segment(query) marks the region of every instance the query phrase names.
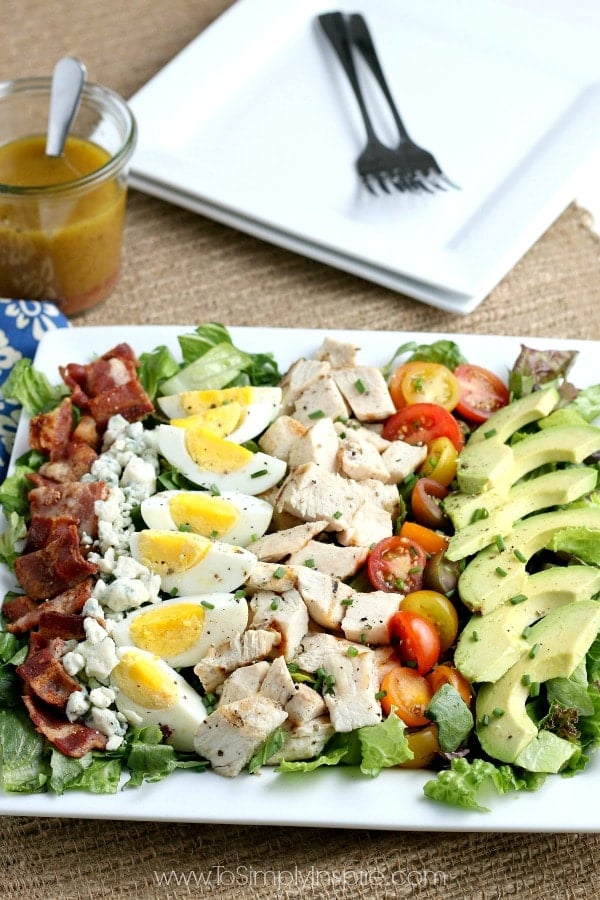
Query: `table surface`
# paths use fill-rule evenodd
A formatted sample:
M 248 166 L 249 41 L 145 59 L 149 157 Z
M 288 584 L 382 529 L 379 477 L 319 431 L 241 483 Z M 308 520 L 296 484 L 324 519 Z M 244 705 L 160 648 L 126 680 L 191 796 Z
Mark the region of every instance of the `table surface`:
M 135 823 L 14 817 L 3 820 L 0 841 L 3 896 L 35 898 L 142 897 L 235 896 L 254 878 L 254 893 L 260 896 L 407 896 L 457 898 L 575 898 L 595 895 L 600 838 L 587 834 L 439 834 Z M 375 329 L 585 338 L 600 339 L 600 239 L 590 226 L 590 213 L 573 203 L 475 311 L 468 318 L 443 312 L 132 190 L 128 201 L 121 280 L 111 298 L 74 320 L 73 325 L 192 323 L 214 320 L 234 325 Z M 87 0 L 3 0 L 3 51 L 0 57 L 0 80 L 27 75 L 49 75 L 57 58 L 68 53 L 84 59 L 91 80 L 102 82 L 128 98 L 231 4 L 228 0 L 105 0 L 100 4 Z M 211 873 L 210 889 L 198 884 Z M 174 872 L 170 886 L 160 878 Z M 279 876 L 281 891 L 273 886 Z

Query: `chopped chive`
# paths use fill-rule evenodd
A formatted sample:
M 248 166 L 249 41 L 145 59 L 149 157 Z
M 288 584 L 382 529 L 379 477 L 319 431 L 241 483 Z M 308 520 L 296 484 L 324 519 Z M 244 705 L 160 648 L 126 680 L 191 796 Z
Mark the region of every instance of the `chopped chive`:
M 337 520 L 341 518 L 342 516 L 342 512 L 338 510 L 333 513 L 333 518 Z
M 471 634 L 471 640 L 475 642 L 479 641 L 479 636 L 477 631 L 473 631 Z
M 423 571 L 422 567 L 418 566 L 414 567 L 413 567 L 408 570 L 408 574 L 418 574 L 422 572 Z
M 210 492 L 212 496 L 220 496 L 220 491 L 219 487 L 215 484 L 211 484 L 210 487 Z
M 505 543 L 503 537 L 499 534 L 494 537 L 494 541 L 499 551 L 503 551 L 505 548 Z
M 497 707 L 493 709 L 493 713 L 494 717 L 499 718 L 501 718 L 505 713 L 504 709 Z
M 470 519 L 470 523 L 474 523 L 481 520 L 489 517 L 489 512 L 485 507 L 475 509 Z
M 521 633 L 522 638 L 526 639 L 530 636 L 532 628 L 532 626 L 528 625 L 523 629 L 522 634 Z
M 354 385 L 356 389 L 359 394 L 364 394 L 366 390 L 365 386 L 361 379 L 359 378 L 355 381 Z
M 527 559 L 523 553 L 518 549 L 515 549 L 513 552 L 515 557 L 521 562 L 524 563 L 528 560 Z
M 387 695 L 387 691 L 383 690 L 379 690 L 375 695 L 375 699 L 379 701 L 383 700 Z
M 536 657 L 538 653 L 540 648 L 540 644 L 536 642 L 532 647 L 529 653 L 529 657 L 533 659 L 534 658 Z
M 484 726 L 488 726 L 489 724 L 490 719 L 488 714 L 484 714 L 482 717 L 481 721 L 481 725 Z
M 314 558 L 309 558 L 304 561 L 304 565 L 309 568 L 315 568 L 316 564 Z
M 529 689 L 529 696 L 534 698 L 539 696 L 540 692 L 540 682 L 531 682 Z
M 494 428 L 493 428 L 486 431 L 484 432 L 484 436 L 487 440 L 488 439 L 496 435 L 498 431 Z
M 210 603 L 209 601 L 203 600 L 202 599 L 201 604 L 202 606 L 208 609 L 213 609 L 215 608 L 214 604 Z
M 271 601 L 270 608 L 270 609 L 274 611 L 278 609 L 280 604 L 280 600 L 279 598 L 275 598 Z
M 236 600 L 245 599 L 246 595 L 245 589 L 242 588 L 235 590 L 234 597 Z
M 521 683 L 525 686 L 530 686 L 531 682 L 531 678 L 529 674 L 524 674 L 521 679 Z
M 346 598 L 341 601 L 341 605 L 346 606 L 351 606 L 353 603 L 353 598 Z
M 359 651 L 356 647 L 352 646 L 349 646 L 347 650 L 347 656 L 350 657 L 355 657 L 357 656 Z
M 347 436 L 345 431 L 340 433 L 339 435 L 340 439 L 344 440 L 346 437 Z
M 192 529 L 190 525 L 186 523 L 181 523 L 178 527 L 178 531 L 181 532 L 188 533 L 192 531 Z
M 362 633 L 360 637 L 360 640 L 362 644 L 366 644 L 367 642 L 367 637 L 365 633 Z
M 279 566 L 273 573 L 273 577 L 277 579 L 280 579 L 284 577 L 286 571 L 284 567 L 283 566 Z
M 259 538 L 257 534 L 256 533 L 252 533 L 251 537 L 251 541 L 254 542 L 256 542 Z
M 316 410 L 313 412 L 308 414 L 308 418 L 313 420 L 318 419 L 325 417 L 325 413 L 321 410 Z
M 258 470 L 255 472 L 251 473 L 251 478 L 253 479 L 257 478 L 262 477 L 268 474 L 268 470 L 266 469 L 260 469 L 262 470 Z
M 216 539 L 219 535 L 219 534 L 218 530 L 215 529 L 211 531 L 211 538 Z
M 507 573 L 502 567 L 498 566 L 495 570 L 497 574 L 501 577 L 506 577 Z
M 405 587 L 405 582 L 400 577 L 393 582 L 395 588 L 400 591 L 403 591 Z
M 514 605 L 517 605 L 527 600 L 527 595 L 523 594 L 518 594 L 509 598 L 509 602 Z

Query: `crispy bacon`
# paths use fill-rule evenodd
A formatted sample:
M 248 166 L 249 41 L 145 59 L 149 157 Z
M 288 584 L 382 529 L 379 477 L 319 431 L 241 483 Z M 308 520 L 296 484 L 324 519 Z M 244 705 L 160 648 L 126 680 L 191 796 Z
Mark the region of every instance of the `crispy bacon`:
M 65 615 L 75 615 L 80 613 L 92 592 L 93 580 L 90 578 L 75 586 L 63 591 L 53 598 L 37 604 L 30 598 L 26 598 L 32 606 L 23 609 L 22 614 L 16 618 L 12 618 L 7 627 L 8 631 L 17 634 L 22 634 L 40 625 L 42 615 L 49 613 L 59 613 Z M 13 601 L 8 601 L 10 605 Z
M 140 383 L 137 379 L 117 386 L 90 399 L 89 407 L 92 415 L 101 428 L 107 424 L 110 417 L 117 413 L 121 415 L 128 421 L 133 422 L 142 418 L 153 411 L 153 405 Z
M 24 695 L 22 699 L 28 711 L 31 720 L 38 732 L 42 734 L 62 753 L 73 758 L 80 758 L 93 749 L 105 750 L 107 741 L 107 736 L 96 730 L 79 723 L 72 723 L 63 715 L 59 714 L 36 698 L 30 695 Z
M 2 615 L 11 623 L 17 622 L 23 617 L 32 612 L 36 611 L 38 607 L 38 603 L 25 595 L 19 595 L 4 600 L 2 607 Z M 9 624 L 7 630 L 12 630 Z M 15 633 L 19 633 L 18 629 Z
M 85 639 L 86 635 L 84 625 L 85 617 L 79 614 L 72 614 L 56 611 L 46 609 L 42 609 L 39 614 L 39 628 L 37 634 L 41 636 L 50 638 L 57 637 L 66 640 L 73 640 L 81 641 Z
M 58 459 L 65 455 L 68 443 L 72 434 L 73 420 L 72 402 L 70 398 L 66 397 L 59 406 L 50 412 L 37 415 L 31 419 L 29 427 L 29 441 L 31 448 L 48 454 L 51 460 Z
M 93 447 L 82 441 L 70 441 L 62 458 L 52 459 L 48 462 L 42 464 L 39 469 L 40 474 L 52 481 L 62 483 L 79 480 L 82 476 L 90 471 L 98 455 Z
M 80 689 L 78 682 L 69 675 L 60 661 L 53 653 L 50 646 L 32 651 L 31 648 L 26 661 L 16 668 L 17 673 L 29 690 L 46 703 L 64 709 L 71 693 Z
M 73 440 L 87 444 L 97 451 L 100 445 L 100 437 L 97 424 L 93 417 L 88 414 L 83 414 L 73 432 Z
M 108 495 L 108 489 L 105 482 L 69 482 L 65 483 L 40 486 L 30 491 L 28 496 L 31 514 L 31 529 L 35 520 L 41 518 L 50 519 L 60 516 L 68 516 L 76 521 L 80 535 L 84 533 L 93 538 L 97 536 L 97 517 L 95 511 L 95 504 L 97 500 L 104 500 Z
M 61 536 L 51 541 L 42 549 L 25 554 L 15 559 L 15 576 L 23 589 L 33 600 L 50 598 L 69 588 L 81 583 L 89 576 L 98 573 L 98 566 L 86 560 L 81 554 L 77 524 L 65 525 Z
M 40 550 L 53 541 L 62 539 L 68 533 L 69 527 L 73 525 L 77 526 L 77 520 L 69 516 L 62 515 L 51 518 L 36 516 L 32 518 L 28 531 L 24 549 L 24 553 L 29 553 Z

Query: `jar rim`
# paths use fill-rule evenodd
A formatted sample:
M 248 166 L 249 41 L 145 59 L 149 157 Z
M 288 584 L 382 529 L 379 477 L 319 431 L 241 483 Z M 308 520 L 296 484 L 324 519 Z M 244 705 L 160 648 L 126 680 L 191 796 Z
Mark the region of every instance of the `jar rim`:
M 92 107 L 100 110 L 103 106 L 108 108 L 124 123 L 126 131 L 125 137 L 119 148 L 104 165 L 90 173 L 67 181 L 49 185 L 11 185 L 0 181 L 0 195 L 15 197 L 54 195 L 70 192 L 82 188 L 90 187 L 114 177 L 124 166 L 133 153 L 137 139 L 137 124 L 134 116 L 126 101 L 118 93 L 107 87 L 93 82 L 85 82 L 82 93 L 82 104 L 86 102 Z M 0 103 L 4 98 L 21 93 L 34 93 L 50 95 L 52 78 L 43 77 L 26 77 L 0 82 Z

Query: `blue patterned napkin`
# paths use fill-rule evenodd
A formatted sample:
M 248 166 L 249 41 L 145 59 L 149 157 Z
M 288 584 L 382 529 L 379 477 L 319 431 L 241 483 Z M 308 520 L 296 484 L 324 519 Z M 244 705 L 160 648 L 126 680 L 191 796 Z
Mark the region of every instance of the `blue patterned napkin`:
M 33 358 L 39 341 L 45 332 L 69 326 L 69 321 L 54 304 L 47 302 L 19 300 L 0 300 L 0 483 L 4 480 L 21 409 L 18 405 L 3 398 L 1 387 L 15 364 L 22 357 Z

